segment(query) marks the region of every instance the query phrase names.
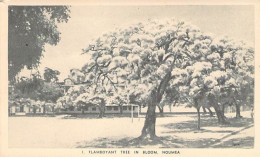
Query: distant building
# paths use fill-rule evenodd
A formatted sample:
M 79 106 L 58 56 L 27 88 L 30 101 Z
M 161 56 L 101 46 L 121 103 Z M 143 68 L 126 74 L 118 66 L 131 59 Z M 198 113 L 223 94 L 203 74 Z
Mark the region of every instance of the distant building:
M 139 106 L 134 104 L 130 105 L 132 104 L 126 105 L 128 104 L 124 104 L 122 107 L 122 112 L 125 113 L 131 113 L 132 109 L 134 114 L 139 112 Z M 116 105 L 112 104 L 107 104 L 105 107 L 105 113 L 111 113 L 115 114 L 120 113 L 120 107 Z M 82 113 L 82 109 L 77 107 L 72 107 L 74 108 L 69 108 L 63 111 L 60 111 L 60 113 L 68 113 L 66 114 L 73 113 Z M 96 106 L 88 106 L 90 107 L 85 107 L 84 109 L 84 113 L 99 113 L 99 108 Z
M 73 86 L 74 84 L 73 80 L 69 78 L 65 78 L 67 79 L 64 79 L 64 85 L 67 86 Z
M 62 87 L 63 87 L 64 91 L 65 94 L 69 89 L 69 88 L 74 86 L 75 84 L 75 83 L 72 79 L 68 78 L 66 78 L 66 80 L 65 78 L 63 82 L 59 82 L 58 84 Z

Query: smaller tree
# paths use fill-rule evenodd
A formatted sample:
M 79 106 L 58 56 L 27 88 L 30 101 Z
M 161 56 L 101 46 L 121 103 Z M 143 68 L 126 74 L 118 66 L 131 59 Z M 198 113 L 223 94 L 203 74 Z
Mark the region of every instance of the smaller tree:
M 20 95 L 21 98 L 28 98 L 36 100 L 39 96 L 40 95 L 39 91 L 41 90 L 44 83 L 43 80 L 38 77 L 38 75 L 34 75 L 33 73 L 33 77 L 29 79 L 30 78 L 24 78 L 22 79 L 18 82 L 14 84 L 14 94 Z
M 58 70 L 54 70 L 50 68 L 46 67 L 45 66 L 44 75 L 44 80 L 47 82 L 57 82 L 58 80 L 58 75 L 60 75 L 60 72 Z
M 56 103 L 59 97 L 61 97 L 63 95 L 63 91 L 61 87 L 57 84 L 52 82 L 48 83 L 46 81 L 43 85 L 43 87 L 41 91 L 40 92 L 40 99 L 46 101 L 50 101 L 54 103 Z

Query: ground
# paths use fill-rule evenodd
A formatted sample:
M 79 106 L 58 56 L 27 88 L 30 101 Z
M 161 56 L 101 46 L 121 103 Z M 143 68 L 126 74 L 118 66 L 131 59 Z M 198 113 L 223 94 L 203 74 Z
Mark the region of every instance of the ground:
M 140 118 L 134 118 L 133 123 L 129 117 L 118 117 L 108 116 L 101 119 L 97 119 L 93 116 L 88 117 L 84 116 L 71 116 L 61 115 L 54 117 L 9 117 L 9 147 L 29 148 L 85 148 L 89 147 L 102 148 L 128 148 L 132 147 L 145 148 L 223 148 L 254 148 L 254 126 L 249 112 L 244 112 L 241 114 L 245 117 L 239 119 L 233 118 L 235 114 L 227 114 L 228 120 L 232 123 L 229 125 L 218 125 L 216 117 L 210 117 L 207 115 L 201 115 L 201 130 L 196 130 L 197 118 L 196 114 L 167 114 L 163 117 L 158 117 L 156 123 L 156 131 L 158 138 L 153 141 L 146 140 L 144 141 L 140 141 L 136 139 L 141 133 L 144 122 L 144 115 Z

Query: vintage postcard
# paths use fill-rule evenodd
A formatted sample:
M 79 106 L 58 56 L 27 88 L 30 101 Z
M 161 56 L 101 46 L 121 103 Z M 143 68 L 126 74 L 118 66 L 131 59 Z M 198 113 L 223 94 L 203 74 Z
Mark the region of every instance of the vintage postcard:
M 0 156 L 84 156 L 88 157 L 97 156 L 150 156 L 206 156 L 217 155 L 240 156 L 259 156 L 259 129 L 255 124 L 260 121 L 257 115 L 259 99 L 256 95 L 259 91 L 259 41 L 259 1 L 247 1 L 239 0 L 230 2 L 220 1 L 139 1 L 123 2 L 115 0 L 109 1 L 22 1 L 2 0 L 0 4 L 1 10 L 1 34 L 0 38 L 1 46 L 1 107 Z

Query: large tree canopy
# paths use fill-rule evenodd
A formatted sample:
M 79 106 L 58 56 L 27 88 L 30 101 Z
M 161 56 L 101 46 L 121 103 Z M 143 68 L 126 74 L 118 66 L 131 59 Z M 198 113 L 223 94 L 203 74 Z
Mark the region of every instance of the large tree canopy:
M 216 108 L 216 112 L 220 110 L 218 104 L 224 104 L 220 100 L 227 97 L 230 92 L 226 92 L 225 90 L 234 88 L 238 90 L 237 86 L 240 86 L 239 81 L 236 77 L 237 75 L 241 81 L 244 77 L 253 78 L 252 64 L 253 60 L 253 49 L 229 40 L 225 38 L 215 39 L 211 36 L 202 32 L 196 27 L 182 21 L 170 20 L 163 21 L 151 20 L 148 22 L 130 26 L 124 29 L 120 29 L 104 34 L 94 41 L 87 49 L 83 50 L 91 59 L 82 69 L 85 74 L 88 81 L 97 88 L 102 88 L 105 93 L 116 93 L 120 87 L 125 87 L 121 89 L 129 90 L 131 97 L 136 94 L 137 102 L 141 100 L 143 104 L 148 106 L 145 123 L 140 137 L 145 137 L 148 135 L 152 138 L 156 137 L 155 132 L 155 125 L 156 119 L 155 110 L 157 106 L 163 103 L 167 95 L 176 94 L 182 96 L 186 102 L 191 102 L 195 107 L 211 105 Z M 231 86 L 235 79 L 238 81 L 236 86 Z M 214 99 L 209 103 L 209 97 Z
M 68 6 L 9 6 L 8 13 L 9 26 L 8 35 L 8 56 L 9 80 L 14 81 L 15 76 L 25 67 L 31 69 L 38 66 L 40 62 L 40 58 L 42 57 L 45 50 L 45 44 L 56 45 L 60 40 L 60 32 L 59 32 L 56 24 L 63 22 L 68 22 L 69 16 L 70 11 Z
M 166 21 L 150 21 L 147 23 L 134 25 L 124 29 L 120 29 L 103 35 L 91 44 L 89 48 L 88 48 L 83 51 L 93 59 L 83 67 L 83 71 L 91 78 L 92 83 L 107 90 L 112 90 L 117 91 L 119 86 L 127 86 L 131 93 L 135 93 L 138 99 L 148 105 L 148 109 L 144 126 L 142 132 L 142 137 L 146 137 L 149 134 L 151 138 L 155 137 L 155 125 L 156 117 L 155 112 L 156 106 L 160 104 L 167 88 L 177 88 L 176 86 L 180 84 L 185 84 L 188 80 L 186 79 L 188 74 L 185 70 L 188 66 L 202 59 L 201 51 L 206 52 L 210 49 L 206 46 L 212 41 L 210 37 L 201 33 L 197 28 L 180 21 L 172 20 Z M 203 43 L 204 47 L 197 47 L 196 43 Z

